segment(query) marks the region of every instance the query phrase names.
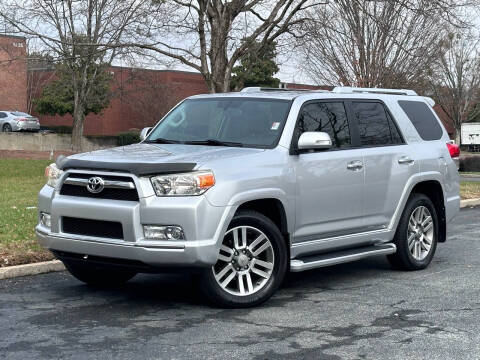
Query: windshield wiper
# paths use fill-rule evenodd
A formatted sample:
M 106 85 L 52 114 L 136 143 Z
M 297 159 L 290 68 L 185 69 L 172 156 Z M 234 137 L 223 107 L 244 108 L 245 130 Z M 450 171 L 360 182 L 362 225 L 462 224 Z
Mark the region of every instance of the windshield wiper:
M 148 143 L 165 144 L 177 144 L 181 142 L 179 141 L 162 138 L 158 138 L 156 139 L 152 139 L 146 140 L 143 142 Z
M 202 145 L 219 146 L 238 147 L 242 147 L 245 145 L 242 143 L 238 142 L 234 142 L 224 141 L 213 139 L 205 139 L 207 140 L 193 141 L 187 141 L 183 142 L 184 144 L 195 145 Z

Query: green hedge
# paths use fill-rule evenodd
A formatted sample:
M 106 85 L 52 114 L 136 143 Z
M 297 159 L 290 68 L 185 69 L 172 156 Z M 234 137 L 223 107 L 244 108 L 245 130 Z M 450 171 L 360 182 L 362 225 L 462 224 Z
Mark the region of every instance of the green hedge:
M 121 146 L 128 145 L 141 142 L 140 141 L 140 134 L 137 132 L 125 132 L 117 134 L 117 145 Z
M 474 155 L 468 156 L 462 156 L 460 159 L 460 163 L 459 170 L 462 172 L 476 172 L 480 171 L 480 156 L 478 155 Z
M 70 126 L 59 125 L 57 126 L 41 126 L 41 130 L 50 130 L 56 132 L 54 133 L 63 134 L 71 134 L 72 132 L 72 127 Z

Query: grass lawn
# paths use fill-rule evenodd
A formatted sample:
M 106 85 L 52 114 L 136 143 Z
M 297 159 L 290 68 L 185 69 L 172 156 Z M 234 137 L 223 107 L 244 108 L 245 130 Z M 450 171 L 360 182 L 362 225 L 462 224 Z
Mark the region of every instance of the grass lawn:
M 48 160 L 33 160 L 0 158 L 0 267 L 5 266 L 41 261 L 52 259 L 51 254 L 38 245 L 34 234 L 34 227 L 37 221 L 37 195 L 41 187 L 45 184 L 44 169 L 52 161 Z
M 460 194 L 462 199 L 467 199 L 480 198 L 480 182 L 461 182 L 460 185 Z

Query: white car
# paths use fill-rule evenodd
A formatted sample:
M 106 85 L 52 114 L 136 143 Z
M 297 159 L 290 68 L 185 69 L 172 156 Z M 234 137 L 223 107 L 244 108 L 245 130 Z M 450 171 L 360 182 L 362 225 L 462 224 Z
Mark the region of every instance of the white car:
M 40 131 L 40 124 L 38 118 L 32 116 L 26 113 L 17 111 L 0 111 L 0 128 L 2 132 L 23 131 Z

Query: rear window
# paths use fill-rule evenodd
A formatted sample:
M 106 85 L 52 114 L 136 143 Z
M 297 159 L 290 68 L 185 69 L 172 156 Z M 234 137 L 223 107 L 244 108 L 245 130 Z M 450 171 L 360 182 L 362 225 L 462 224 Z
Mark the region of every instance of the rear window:
M 23 112 L 15 111 L 10 113 L 13 114 L 15 116 L 31 116 L 28 114 Z
M 441 127 L 429 106 L 423 102 L 415 101 L 397 101 L 410 120 L 416 129 L 422 139 L 428 141 L 433 140 L 437 140 L 441 138 L 443 134 L 442 128 Z

